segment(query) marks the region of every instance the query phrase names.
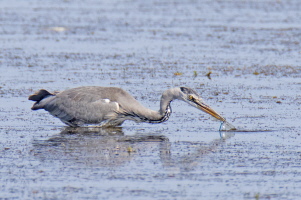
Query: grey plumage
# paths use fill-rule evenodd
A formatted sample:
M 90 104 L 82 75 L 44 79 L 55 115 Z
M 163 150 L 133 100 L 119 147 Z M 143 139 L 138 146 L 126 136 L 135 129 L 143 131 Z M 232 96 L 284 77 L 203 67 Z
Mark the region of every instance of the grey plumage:
M 168 120 L 171 113 L 170 102 L 175 99 L 182 100 L 198 108 L 220 120 L 225 122 L 225 119 L 203 102 L 199 95 L 193 90 L 186 87 L 174 88 L 167 90 L 162 94 L 159 111 L 154 111 L 143 106 L 134 98 L 128 93 L 120 88 L 112 87 L 86 86 L 71 89 L 60 92 L 51 93 L 43 89 L 34 94 L 29 96 L 29 100 L 35 101 L 32 110 L 44 109 L 54 116 L 58 118 L 67 125 L 75 127 L 87 124 L 98 124 L 101 126 L 119 126 L 126 120 L 133 120 L 137 122 L 160 123 Z

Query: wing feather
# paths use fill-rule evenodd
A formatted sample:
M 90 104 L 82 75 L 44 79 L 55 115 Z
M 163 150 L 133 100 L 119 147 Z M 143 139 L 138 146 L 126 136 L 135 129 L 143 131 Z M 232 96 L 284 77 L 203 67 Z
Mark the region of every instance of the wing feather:
M 97 124 L 109 119 L 114 116 L 119 107 L 118 103 L 110 100 L 109 96 L 105 96 L 101 93 L 97 92 L 88 87 L 86 88 L 78 88 L 67 90 L 63 92 L 59 93 L 50 101 L 43 108 L 48 111 L 53 115 L 61 119 L 65 123 L 72 126 L 79 126 L 83 124 Z

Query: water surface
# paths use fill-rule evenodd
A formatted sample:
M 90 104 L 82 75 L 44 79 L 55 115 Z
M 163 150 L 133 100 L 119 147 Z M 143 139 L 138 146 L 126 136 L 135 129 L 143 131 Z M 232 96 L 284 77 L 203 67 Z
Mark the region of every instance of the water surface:
M 298 199 L 301 194 L 300 97 L 301 81 L 300 54 L 301 18 L 299 1 L 151 1 L 96 1 L 92 0 L 70 1 L 17 1 L 13 0 L 0 3 L 0 162 L 0 198 L 7 199 L 216 199 Z M 113 130 L 89 129 L 70 129 L 44 111 L 31 111 L 32 102 L 27 101 L 29 95 L 42 88 L 53 92 L 84 85 L 114 86 L 123 88 L 148 107 L 158 110 L 160 94 L 169 87 L 188 86 L 199 92 L 205 101 L 241 130 L 249 130 L 249 132 L 218 132 L 220 123 L 182 102 L 172 102 L 173 113 L 168 121 L 162 124 L 137 124 L 127 121 L 122 128 Z

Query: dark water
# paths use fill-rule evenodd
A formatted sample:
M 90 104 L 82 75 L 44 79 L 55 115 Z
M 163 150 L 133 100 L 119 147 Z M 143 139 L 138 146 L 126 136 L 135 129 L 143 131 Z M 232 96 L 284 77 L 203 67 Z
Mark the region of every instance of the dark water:
M 301 5 L 298 0 L 270 1 L 266 0 L 260 1 L 110 1 L 17 1 L 0 1 L 0 199 L 207 199 L 298 199 L 301 194 L 301 127 L 300 123 L 301 87 L 301 52 L 300 48 L 301 28 Z M 32 103 L 26 99 L 29 95 L 42 88 L 53 91 L 84 85 L 117 86 L 128 91 L 145 105 L 157 111 L 161 93 L 170 87 L 187 86 L 196 89 L 206 102 L 226 117 L 228 121 L 243 131 L 218 133 L 219 122 L 214 121 L 208 116 L 181 102 L 172 102 L 173 113 L 167 123 L 153 125 L 126 122 L 123 128 L 106 130 L 94 128 L 70 129 L 44 111 L 31 112 Z

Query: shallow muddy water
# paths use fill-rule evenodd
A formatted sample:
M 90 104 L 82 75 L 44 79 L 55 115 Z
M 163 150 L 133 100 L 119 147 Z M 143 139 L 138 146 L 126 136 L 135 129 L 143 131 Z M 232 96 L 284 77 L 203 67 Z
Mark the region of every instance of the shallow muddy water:
M 301 195 L 301 130 L 300 119 L 301 97 L 301 51 L 300 47 L 301 29 L 301 5 L 298 0 L 270 1 L 152 1 L 99 1 L 93 0 L 71 1 L 12 1 L 0 1 L 0 199 L 217 199 L 298 199 Z M 220 113 L 240 131 L 218 133 L 220 123 L 182 102 L 172 102 L 173 113 L 167 122 L 160 124 L 138 124 L 127 121 L 122 128 L 111 129 L 85 128 L 71 129 L 44 111 L 31 111 L 32 102 L 27 100 L 28 96 L 42 88 L 53 92 L 84 85 L 115 86 L 128 91 L 146 106 L 158 110 L 160 94 L 170 87 L 188 86 L 199 92 L 205 101 Z

